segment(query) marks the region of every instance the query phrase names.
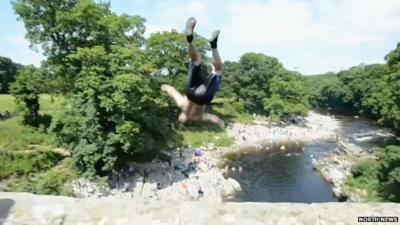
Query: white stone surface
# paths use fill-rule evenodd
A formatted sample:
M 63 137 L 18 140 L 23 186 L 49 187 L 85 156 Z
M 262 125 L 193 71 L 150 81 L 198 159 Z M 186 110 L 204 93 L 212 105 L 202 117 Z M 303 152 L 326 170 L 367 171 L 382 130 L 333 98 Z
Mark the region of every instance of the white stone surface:
M 334 117 L 322 115 L 311 111 L 308 115 L 304 118 L 305 122 L 304 126 L 295 125 L 281 126 L 270 126 L 267 124 L 236 124 L 230 125 L 227 129 L 228 134 L 235 138 L 236 144 L 243 146 L 257 145 L 266 141 L 273 142 L 309 142 L 319 140 L 333 140 L 338 138 L 337 132 L 340 127 L 340 123 Z
M 82 179 L 75 180 L 72 185 L 75 196 L 85 198 L 95 198 L 111 196 L 141 200 L 149 200 L 153 199 L 170 201 L 177 200 L 195 200 L 220 201 L 227 196 L 231 196 L 237 191 L 241 191 L 240 184 L 231 178 L 227 179 L 223 176 L 223 172 L 217 167 L 218 159 L 213 152 L 202 151 L 202 156 L 198 157 L 194 157 L 195 149 L 188 149 L 183 151 L 181 158 L 178 152 L 174 152 L 170 153 L 172 166 L 168 167 L 168 163 L 156 161 L 149 163 L 131 163 L 129 171 L 114 179 L 112 188 L 99 188 L 95 183 Z M 176 169 L 176 167 L 182 168 L 186 168 L 191 164 L 194 169 L 185 176 L 182 172 L 182 169 Z
M 0 192 L 0 220 L 6 225 L 81 225 L 115 225 L 120 224 L 127 225 L 131 224 L 138 225 L 184 225 L 189 224 L 198 225 L 202 224 L 217 225 L 231 224 L 236 225 L 280 224 L 289 225 L 310 225 L 319 224 L 334 225 L 359 224 L 357 220 L 358 216 L 400 216 L 400 204 L 389 203 L 371 204 L 349 203 L 318 203 L 314 204 L 290 203 L 226 203 L 182 201 L 141 201 L 130 199 L 123 199 L 114 197 L 95 199 L 79 199 L 66 197 L 48 196 L 42 196 L 24 193 L 10 193 Z M 5 200 L 8 204 L 2 204 Z

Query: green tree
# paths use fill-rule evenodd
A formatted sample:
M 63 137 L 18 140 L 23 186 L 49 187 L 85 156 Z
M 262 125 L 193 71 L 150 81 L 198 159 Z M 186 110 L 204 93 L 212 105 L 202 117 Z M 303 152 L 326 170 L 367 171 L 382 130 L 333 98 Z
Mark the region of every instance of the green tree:
M 31 43 L 42 47 L 47 57 L 44 70 L 46 75 L 51 77 L 56 81 L 54 86 L 59 90 L 67 94 L 67 107 L 62 115 L 53 122 L 52 130 L 56 135 L 58 141 L 69 146 L 72 150 L 72 156 L 74 163 L 80 171 L 90 176 L 108 176 L 121 166 L 125 166 L 127 160 L 148 160 L 155 156 L 160 150 L 167 149 L 178 139 L 172 123 L 168 118 L 169 109 L 165 101 L 165 96 L 160 97 L 160 84 L 150 76 L 154 69 L 143 46 L 145 40 L 143 34 L 145 30 L 144 19 L 138 16 L 118 15 L 110 11 L 109 4 L 87 0 L 61 0 L 55 1 L 45 0 L 31 1 L 19 0 L 14 2 L 14 7 L 16 12 L 24 22 L 28 32 L 27 36 Z M 36 15 L 42 15 L 39 19 Z
M 154 68 L 158 68 L 152 74 L 161 82 L 170 84 L 182 92 L 184 89 L 186 84 L 189 59 L 187 51 L 187 43 L 184 34 L 173 30 L 169 32 L 158 32 L 151 35 L 146 42 L 146 50 L 149 60 Z M 209 49 L 207 40 L 203 37 L 196 35 L 195 42 L 197 48 L 204 62 L 203 64 L 204 72 L 211 72 L 207 65 L 210 61 L 205 52 Z
M 390 72 L 385 78 L 385 88 L 383 92 L 383 99 L 384 103 L 381 110 L 382 120 L 389 124 L 396 129 L 397 132 L 400 132 L 400 43 L 398 43 L 397 48 L 390 52 L 385 58 L 388 64 Z
M 305 79 L 309 94 L 309 102 L 312 107 L 321 108 L 340 108 L 347 107 L 344 101 L 344 91 L 342 82 L 338 78 L 337 74 L 330 72 L 322 75 L 306 76 Z
M 247 110 L 257 113 L 263 113 L 264 109 L 264 99 L 270 97 L 270 80 L 275 76 L 283 72 L 284 68 L 283 67 L 276 58 L 270 57 L 262 54 L 252 53 L 245 53 L 240 59 L 238 64 L 235 63 L 227 64 L 226 69 L 226 77 L 230 77 L 230 79 L 226 81 L 227 85 L 230 85 L 236 97 L 243 101 Z M 231 70 L 230 66 L 233 67 Z
M 280 118 L 284 116 L 286 112 L 286 107 L 285 102 L 278 96 L 274 95 L 270 98 L 265 99 L 264 105 L 264 109 L 269 112 L 270 117 L 275 116 L 279 118 Z
M 17 72 L 22 66 L 13 62 L 12 61 L 11 59 L 4 57 L 0 57 L 0 84 L 1 86 L 0 93 L 8 93 L 9 91 L 9 85 L 16 80 Z
M 388 65 L 392 67 L 395 66 L 399 66 L 400 62 L 400 41 L 398 44 L 397 42 L 397 47 L 385 56 L 385 60 L 387 61 Z
M 40 119 L 39 112 L 40 107 L 39 102 L 39 95 L 42 91 L 44 84 L 46 83 L 43 74 L 38 69 L 33 66 L 28 66 L 23 69 L 19 71 L 18 79 L 11 85 L 11 94 L 14 96 L 17 103 L 22 109 L 23 113 L 23 123 L 35 127 L 39 126 Z
M 136 160 L 151 159 L 162 149 L 166 149 L 178 141 L 177 136 L 171 125 L 173 123 L 165 117 L 168 113 L 167 106 L 159 96 L 158 84 L 144 75 L 149 73 L 144 52 L 137 48 L 128 49 L 120 46 L 113 46 L 111 52 L 107 53 L 103 47 L 96 47 L 79 49 L 77 53 L 69 56 L 72 64 L 76 61 L 80 62 L 82 68 L 75 85 L 76 90 L 70 103 L 72 108 L 53 124 L 53 130 L 57 135 L 59 140 L 64 143 L 69 143 L 73 149 L 73 156 L 75 164 L 82 171 L 89 175 L 107 175 L 124 164 L 128 160 Z
M 304 88 L 304 83 L 299 75 L 285 69 L 279 61 L 275 58 L 261 54 L 253 53 L 246 53 L 240 58 L 239 62 L 225 62 L 224 91 L 221 93 L 226 97 L 236 97 L 239 101 L 244 103 L 246 110 L 252 113 L 258 113 L 266 115 L 273 114 L 280 117 L 286 115 L 293 115 L 304 114 L 307 110 L 308 105 L 307 102 L 306 92 Z
M 287 72 L 276 76 L 271 79 L 270 88 L 271 97 L 264 99 L 264 109 L 271 115 L 280 117 L 287 116 L 298 115 L 305 116 L 308 111 L 308 97 L 304 83 L 301 78 L 300 75 L 296 75 L 291 72 Z
M 97 2 L 90 0 L 15 0 L 13 3 L 14 9 L 19 19 L 23 21 L 27 32 L 26 37 L 30 42 L 33 47 L 37 46 L 41 47 L 48 61 L 45 65 L 52 76 L 54 80 L 56 91 L 69 92 L 73 90 L 76 75 L 79 74 L 80 67 L 79 63 L 70 67 L 67 60 L 68 55 L 77 53 L 78 48 L 100 46 L 104 47 L 106 51 L 111 51 L 111 45 L 131 46 L 140 47 L 144 42 L 143 34 L 145 30 L 144 24 L 144 18 L 138 16 L 118 15 L 112 12 L 109 8 L 109 3 Z
M 359 162 L 352 168 L 351 173 L 352 176 L 348 182 L 350 185 L 367 190 L 371 193 L 377 193 L 378 197 L 383 201 L 387 201 L 400 202 L 400 146 L 391 145 L 384 148 L 377 148 L 374 153 L 377 158 L 373 159 L 363 160 Z

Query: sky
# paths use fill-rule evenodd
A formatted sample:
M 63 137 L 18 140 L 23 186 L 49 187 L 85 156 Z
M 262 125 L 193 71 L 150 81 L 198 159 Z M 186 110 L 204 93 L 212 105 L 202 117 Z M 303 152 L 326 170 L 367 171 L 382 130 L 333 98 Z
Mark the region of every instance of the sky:
M 246 52 L 255 52 L 277 57 L 287 69 L 296 70 L 305 75 L 335 72 L 360 64 L 384 63 L 384 56 L 395 48 L 400 39 L 400 0 L 185 0 L 111 0 L 111 9 L 119 14 L 124 13 L 132 15 L 139 15 L 146 18 L 146 36 L 153 32 L 175 29 L 183 32 L 186 19 L 192 16 L 197 19 L 196 32 L 203 36 L 208 37 L 214 29 L 220 29 L 219 48 L 221 57 L 225 60 L 236 61 Z M 0 0 L 0 55 L 7 57 L 18 63 L 40 65 L 40 61 L 44 59 L 40 49 L 32 50 L 29 46 L 29 42 L 24 39 L 25 30 L 22 22 L 18 21 L 8 0 Z

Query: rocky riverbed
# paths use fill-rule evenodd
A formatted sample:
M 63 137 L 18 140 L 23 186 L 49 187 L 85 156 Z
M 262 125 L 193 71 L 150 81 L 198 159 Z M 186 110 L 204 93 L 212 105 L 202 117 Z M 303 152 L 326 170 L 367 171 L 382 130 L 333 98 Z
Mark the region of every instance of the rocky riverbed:
M 240 146 L 253 146 L 262 144 L 265 142 L 272 142 L 276 143 L 283 142 L 310 142 L 320 140 L 336 140 L 338 137 L 338 129 L 340 129 L 340 123 L 332 116 L 327 116 L 315 113 L 316 112 L 310 112 L 307 116 L 303 118 L 296 124 L 280 125 L 270 126 L 268 123 L 260 121 L 256 121 L 255 124 L 233 124 L 227 128 L 228 134 L 234 137 L 237 145 Z
M 224 176 L 226 168 L 221 170 L 218 166 L 225 154 L 245 146 L 259 146 L 263 143 L 269 142 L 270 146 L 278 144 L 283 151 L 286 147 L 279 142 L 291 143 L 310 142 L 316 140 L 337 140 L 337 131 L 340 126 L 334 117 L 321 115 L 310 111 L 307 117 L 302 119 L 302 123 L 297 125 L 293 124 L 273 126 L 257 120 L 255 124 L 233 124 L 227 128 L 227 133 L 236 139 L 235 146 L 217 151 L 213 148 L 204 148 L 179 150 L 168 153 L 169 162 L 164 162 L 160 160 L 155 160 L 150 163 L 131 163 L 129 168 L 111 179 L 111 185 L 102 186 L 84 179 L 78 179 L 71 183 L 74 195 L 83 198 L 97 198 L 111 196 L 141 200 L 155 199 L 160 200 L 172 200 L 221 201 L 241 190 L 240 184 L 234 179 Z M 213 146 L 211 142 L 207 146 Z
M 78 197 L 97 197 L 114 196 L 124 198 L 141 199 L 147 200 L 151 199 L 160 200 L 195 200 L 220 201 L 224 198 L 234 194 L 236 191 L 240 191 L 240 184 L 231 178 L 224 178 L 223 173 L 217 168 L 217 160 L 212 153 L 204 149 L 187 149 L 170 153 L 171 163 L 158 160 L 148 163 L 132 163 L 127 171 L 124 171 L 116 177 L 112 178 L 111 187 L 100 188 L 98 184 L 82 179 L 77 180 L 72 183 L 74 194 Z
M 327 181 L 331 183 L 333 187 L 333 191 L 335 195 L 338 199 L 343 201 L 358 202 L 362 200 L 362 193 L 351 193 L 346 190 L 345 182 L 347 178 L 351 172 L 351 168 L 357 159 L 358 160 L 373 157 L 372 152 L 367 151 L 354 144 L 350 143 L 346 140 L 341 140 L 338 142 L 338 146 L 333 153 L 331 153 L 328 157 L 321 159 L 316 162 L 315 167 Z

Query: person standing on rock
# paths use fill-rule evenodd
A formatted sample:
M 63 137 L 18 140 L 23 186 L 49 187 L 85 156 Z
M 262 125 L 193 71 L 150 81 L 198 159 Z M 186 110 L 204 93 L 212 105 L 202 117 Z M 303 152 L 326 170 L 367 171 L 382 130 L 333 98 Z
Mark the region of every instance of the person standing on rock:
M 192 17 L 187 20 L 185 32 L 188 45 L 188 53 L 190 60 L 188 72 L 188 77 L 185 96 L 181 95 L 175 88 L 166 84 L 161 85 L 161 90 L 167 93 L 171 97 L 173 98 L 177 105 L 182 111 L 178 119 L 180 123 L 204 122 L 208 122 L 216 124 L 224 128 L 224 122 L 218 116 L 205 112 L 205 106 L 211 102 L 219 88 L 221 80 L 222 70 L 222 63 L 217 48 L 217 43 L 220 30 L 214 31 L 209 41 L 212 51 L 213 60 L 212 64 L 213 70 L 207 77 L 203 77 L 201 65 L 202 62 L 199 54 L 194 44 L 194 28 L 196 24 L 196 19 Z

